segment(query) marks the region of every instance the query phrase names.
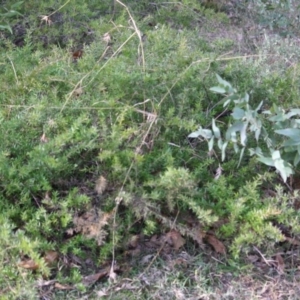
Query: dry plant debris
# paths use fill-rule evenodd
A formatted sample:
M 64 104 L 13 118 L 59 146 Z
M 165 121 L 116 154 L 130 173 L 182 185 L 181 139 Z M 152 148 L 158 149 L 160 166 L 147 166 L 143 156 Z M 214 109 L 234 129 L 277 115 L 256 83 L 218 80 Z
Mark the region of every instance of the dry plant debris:
M 222 254 L 226 254 L 226 249 L 223 243 L 217 239 L 214 235 L 208 234 L 206 237 L 208 243 L 213 247 L 216 252 Z
M 45 261 L 48 266 L 51 266 L 57 262 L 59 257 L 59 253 L 55 251 L 50 250 L 45 253 L 44 258 Z
M 103 212 L 99 210 L 93 208 L 80 216 L 74 216 L 73 221 L 74 227 L 67 230 L 68 235 L 73 235 L 75 231 L 75 233 L 80 233 L 84 235 L 89 238 L 96 240 L 99 246 L 102 245 L 107 234 L 107 232 L 104 228 L 109 222 L 113 217 L 115 211 L 107 212 Z
M 39 266 L 34 260 L 30 259 L 25 259 L 23 260 L 19 263 L 18 264 L 19 267 L 30 270 L 34 270 L 33 271 L 38 269 L 39 267 Z
M 92 285 L 93 284 L 102 278 L 103 278 L 109 275 L 110 269 L 110 265 L 99 272 L 91 275 L 85 276 L 82 281 L 82 283 L 86 286 Z
M 98 195 L 102 195 L 105 190 L 106 190 L 107 186 L 107 181 L 105 177 L 101 176 L 97 179 L 95 187 L 95 191 L 96 191 Z

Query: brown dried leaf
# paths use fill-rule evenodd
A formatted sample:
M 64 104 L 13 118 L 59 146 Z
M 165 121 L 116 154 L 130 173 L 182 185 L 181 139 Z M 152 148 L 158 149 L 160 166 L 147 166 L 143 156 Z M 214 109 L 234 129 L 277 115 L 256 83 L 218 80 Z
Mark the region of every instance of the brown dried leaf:
M 198 227 L 193 228 L 188 234 L 201 246 L 203 245 L 203 239 L 206 235 L 206 233 L 202 230 L 201 230 L 198 225 Z
M 61 290 L 71 290 L 75 288 L 69 285 L 63 285 L 57 282 L 54 284 L 54 286 L 55 288 Z
M 82 57 L 84 52 L 82 51 L 84 50 L 79 50 L 72 52 L 73 62 L 78 62 L 76 61 Z
M 82 279 L 82 283 L 87 286 L 91 285 L 95 283 L 100 279 L 108 275 L 109 271 L 109 268 L 105 268 L 105 269 L 98 273 L 87 276 Z
M 34 260 L 30 259 L 25 259 L 27 260 L 24 260 L 19 263 L 18 262 L 18 266 L 26 269 L 32 270 L 36 270 L 40 267 L 39 266 Z
M 76 232 L 80 232 L 86 236 L 86 237 L 95 239 L 98 243 L 98 245 L 101 245 L 107 234 L 108 233 L 104 230 L 104 226 L 108 224 L 109 220 L 113 217 L 113 211 L 106 213 L 93 209 L 89 211 L 80 216 L 81 217 L 76 216 L 73 218 L 73 222 L 75 226 L 75 230 Z
M 166 234 L 165 239 L 166 237 L 166 242 L 168 242 L 175 250 L 179 250 L 185 243 L 185 239 L 183 238 L 182 238 L 181 234 L 177 231 L 173 229 L 174 230 L 172 230 Z
M 280 253 L 276 254 L 276 259 L 275 257 L 277 264 L 277 268 L 279 273 L 282 274 L 284 273 L 285 265 L 284 261 L 281 255 L 279 254 Z
M 43 287 L 47 286 L 52 285 L 57 281 L 55 280 L 48 280 L 38 279 L 37 282 L 36 286 L 39 287 Z
M 226 254 L 226 249 L 223 243 L 216 238 L 215 236 L 211 235 L 207 235 L 207 242 L 212 246 L 213 246 L 214 249 L 217 253 Z
M 97 179 L 96 183 L 95 190 L 98 194 L 99 195 L 104 194 L 102 193 L 106 190 L 107 186 L 107 179 L 106 181 L 105 177 L 101 176 Z
M 57 262 L 59 256 L 58 252 L 54 251 L 50 251 L 52 250 L 48 251 L 47 251 L 44 256 L 44 259 L 47 264 L 48 265 L 52 265 L 56 262 Z

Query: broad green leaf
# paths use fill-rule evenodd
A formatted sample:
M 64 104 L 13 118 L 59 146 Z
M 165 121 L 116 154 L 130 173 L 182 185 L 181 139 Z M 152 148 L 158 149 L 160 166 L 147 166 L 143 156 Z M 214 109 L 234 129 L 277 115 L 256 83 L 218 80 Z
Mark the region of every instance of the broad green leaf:
M 300 156 L 298 152 L 297 152 L 294 159 L 293 165 L 296 166 L 297 166 L 300 161 Z
M 289 113 L 286 114 L 286 115 L 288 119 L 296 115 L 300 115 L 300 109 L 291 109 Z
M 228 144 L 227 140 L 226 142 L 224 142 L 222 146 L 222 151 L 221 149 L 222 153 L 222 161 L 226 160 L 225 159 L 225 155 L 226 157 L 225 152 L 226 148 Z
M 200 136 L 201 136 L 206 139 L 210 139 L 212 136 L 212 131 L 208 129 L 204 129 L 201 127 L 198 129 L 199 130 L 188 135 L 189 138 L 196 138 Z
M 216 125 L 215 123 L 215 119 L 212 119 L 212 127 L 214 135 L 218 140 L 221 136 L 220 131 L 220 130 Z
M 223 143 L 222 139 L 219 139 L 218 142 L 218 147 L 221 151 L 223 144 Z
M 243 155 L 244 155 L 245 147 L 243 147 L 240 154 L 239 163 L 238 161 L 238 166 L 239 168 Z
M 261 130 L 261 128 L 258 128 L 255 132 L 255 137 L 256 141 L 258 141 L 260 136 Z
M 248 124 L 246 123 L 244 123 L 242 128 L 240 132 L 241 143 L 244 147 L 246 145 L 247 135 L 246 131 L 247 129 Z
M 257 156 L 257 160 L 265 164 L 266 165 L 274 167 L 274 162 L 272 158 L 270 157 L 259 156 L 258 158 Z
M 228 99 L 224 102 L 223 107 L 224 107 L 228 105 L 228 103 L 229 105 L 231 101 L 232 100 Z
M 245 111 L 242 109 L 238 107 L 235 107 L 233 110 L 232 115 L 231 113 L 232 117 L 236 120 L 239 120 L 243 118 L 245 115 Z
M 283 146 L 286 147 L 292 146 L 296 146 L 300 145 L 300 138 L 299 140 L 295 140 L 289 139 L 288 140 L 284 142 Z
M 249 149 L 250 155 L 251 156 L 256 155 L 260 157 L 264 156 L 263 155 L 263 153 L 260 147 L 256 147 L 255 149 L 251 148 Z
M 262 112 L 262 114 L 271 115 L 272 114 L 270 110 L 266 110 Z
M 295 146 L 288 146 L 290 147 L 285 147 L 284 150 L 285 153 L 289 153 L 297 151 L 297 147 Z
M 233 145 L 235 153 L 238 153 L 239 151 L 239 147 L 237 143 L 233 143 Z
M 230 83 L 223 79 L 217 74 L 216 74 L 218 82 L 220 82 L 218 83 L 224 86 L 224 87 L 228 87 L 228 88 L 232 89 L 232 87 Z
M 198 138 L 200 135 L 199 131 L 194 131 L 196 132 L 192 132 L 192 133 L 188 135 L 188 138 Z
M 281 159 L 280 151 L 276 150 L 271 153 L 272 157 L 272 158 L 274 161 L 280 159 Z
M 225 88 L 218 86 L 214 86 L 216 87 L 211 87 L 209 90 L 216 93 L 221 94 L 225 94 L 226 92 Z
M 292 139 L 293 140 L 300 141 L 300 129 L 292 128 L 287 128 L 285 129 L 275 130 L 276 133 L 286 136 Z
M 200 135 L 206 139 L 210 139 L 213 135 L 212 136 L 212 131 L 208 129 L 202 129 Z
M 278 159 L 274 161 L 274 164 L 277 170 L 279 171 L 282 178 L 285 183 L 287 179 L 287 178 L 294 173 L 293 172 L 293 171 L 289 166 L 283 159 Z
M 234 132 L 241 131 L 244 125 L 245 124 L 241 121 L 239 121 L 235 123 L 232 126 L 231 125 L 227 131 L 225 137 L 226 135 L 226 140 L 230 140 L 231 138 L 231 134 Z
M 212 137 L 208 143 L 208 149 L 210 152 L 213 148 L 214 142 L 214 137 Z
M 231 135 L 231 140 L 230 138 L 231 142 L 236 143 L 238 142 L 237 137 L 237 136 L 236 132 L 232 132 Z
M 228 106 L 226 105 L 230 104 L 231 101 L 237 100 L 241 97 L 237 94 L 232 94 L 228 96 L 223 99 L 221 103 L 223 103 L 224 101 L 223 107 Z

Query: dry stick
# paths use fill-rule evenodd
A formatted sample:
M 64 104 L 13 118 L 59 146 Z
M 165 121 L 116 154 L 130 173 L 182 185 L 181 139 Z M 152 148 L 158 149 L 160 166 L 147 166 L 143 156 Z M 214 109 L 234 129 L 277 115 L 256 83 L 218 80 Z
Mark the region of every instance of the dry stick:
M 141 33 L 139 29 L 138 29 L 134 20 L 127 6 L 120 1 L 118 0 L 115 1 L 125 8 L 131 20 L 134 27 L 136 33 L 139 39 L 139 46 L 138 51 L 141 50 L 141 51 L 143 70 L 145 73 L 145 61 L 143 45 Z
M 138 54 L 140 54 L 139 51 L 141 51 L 142 60 L 143 72 L 145 72 L 145 62 L 143 44 L 141 35 L 140 31 L 137 27 L 135 22 L 127 6 L 120 1 L 116 0 L 117 4 L 118 3 L 125 8 L 130 18 L 135 30 L 135 33 L 130 36 L 118 49 L 117 51 L 123 47 L 135 34 L 138 36 L 139 40 Z M 114 232 L 115 230 L 113 227 L 113 239 L 112 258 L 112 262 L 111 267 L 110 274 L 113 273 L 115 260 L 115 236 Z M 127 171 L 127 172 L 121 188 L 119 192 L 120 196 L 123 191 L 123 189 L 133 166 L 133 161 Z M 115 220 L 119 205 L 122 200 L 121 196 L 116 198 L 119 198 L 118 202 L 116 199 L 117 204 L 115 208 L 114 223 L 114 227 L 115 225 Z M 142 141 L 141 145 L 144 145 L 143 144 L 146 139 L 155 120 L 154 119 L 152 123 L 151 121 L 151 125 L 148 130 Z M 96 73 L 96 75 L 103 69 L 108 62 L 107 63 L 103 65 L 101 69 Z
M 70 2 L 70 0 L 69 0 L 65 3 L 55 11 L 53 12 L 49 15 L 48 14 L 48 18 L 52 15 L 59 11 L 60 10 Z
M 223 54 L 225 55 L 221 55 L 220 57 L 213 60 L 209 58 L 206 58 L 195 61 L 190 64 L 178 77 L 162 98 L 158 105 L 159 107 L 169 94 L 169 93 L 174 87 L 181 79 L 182 76 L 193 66 L 200 63 L 207 61 L 209 62 L 209 67 L 205 70 L 205 74 L 210 68 L 210 64 L 214 61 L 224 61 L 238 59 L 249 58 L 253 57 L 270 56 L 268 55 L 249 55 L 243 56 L 227 57 L 223 58 L 221 57 L 228 54 Z
M 265 262 L 268 266 L 272 266 L 268 263 L 270 262 L 274 262 L 274 260 L 267 260 L 264 256 L 259 250 L 258 248 L 254 246 L 254 248 L 261 256 Z

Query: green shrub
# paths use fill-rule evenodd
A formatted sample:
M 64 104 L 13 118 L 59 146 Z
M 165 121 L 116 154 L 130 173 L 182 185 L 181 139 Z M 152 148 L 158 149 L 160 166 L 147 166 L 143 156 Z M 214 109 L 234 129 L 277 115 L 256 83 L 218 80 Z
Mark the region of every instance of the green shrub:
M 256 155 L 258 160 L 268 166 L 275 167 L 285 182 L 293 172 L 292 165 L 297 166 L 300 161 L 299 147 L 300 143 L 300 134 L 299 119 L 294 118 L 300 114 L 300 109 L 291 109 L 287 112 L 282 108 L 275 105 L 269 110 L 260 111 L 263 105 L 263 101 L 254 109 L 250 106 L 249 101 L 250 98 L 248 93 L 242 94 L 238 94 L 236 89 L 232 88 L 230 84 L 219 76 L 217 76 L 220 85 L 210 89 L 212 91 L 226 96 L 219 104 L 223 104 L 225 108 L 233 106 L 231 117 L 228 128 L 222 138 L 221 132 L 214 118 L 212 121 L 212 130 L 200 127 L 199 130 L 190 134 L 188 138 L 197 138 L 200 136 L 208 141 L 208 150 L 212 151 L 214 146 L 215 138 L 222 155 L 222 161 L 225 159 L 228 143 L 232 143 L 235 152 L 240 154 L 239 165 L 244 154 L 248 141 L 252 138 L 256 140 L 257 147 L 249 149 L 251 155 Z M 262 149 L 268 149 L 270 153 L 270 157 L 264 154 Z
M 32 291 L 32 284 L 41 276 L 55 278 L 64 284 L 75 284 L 83 293 L 82 277 L 92 273 L 83 267 L 80 271 L 67 265 L 50 271 L 45 264 L 44 253 L 49 250 L 57 251 L 62 258 L 74 255 L 80 259 L 92 258 L 99 265 L 113 256 L 120 259 L 127 239 L 132 234 L 142 233 L 150 235 L 176 228 L 184 235 L 200 242 L 182 216 L 187 213 L 204 233 L 212 230 L 222 239 L 235 257 L 250 249 L 253 244 L 267 247 L 284 238 L 274 223 L 286 223 L 299 218 L 284 192 L 278 188 L 278 199 L 263 198 L 264 185 L 273 180 L 253 158 L 243 161 L 239 169 L 233 168 L 239 158 L 232 147 L 223 164 L 217 155 L 207 155 L 207 144 L 186 137 L 199 124 L 206 124 L 223 110 L 214 104 L 219 101 L 219 95 L 207 91 L 215 82 L 215 72 L 231 79 L 243 90 L 252 89 L 257 98 L 270 95 L 273 87 L 278 94 L 285 92 L 287 82 L 264 82 L 264 87 L 258 88 L 256 83 L 259 79 L 258 66 L 243 68 L 237 59 L 226 60 L 218 59 L 208 39 L 198 37 L 198 18 L 220 26 L 228 25 L 228 17 L 203 9 L 198 1 L 184 1 L 184 4 L 158 1 L 155 5 L 146 1 L 129 1 L 129 8 L 139 10 L 136 14 L 120 5 L 115 5 L 115 10 L 107 3 L 75 1 L 51 15 L 58 8 L 56 2 L 27 1 L 24 5 L 24 23 L 28 22 L 28 28 L 23 47 L 15 47 L 9 37 L 4 40 L 5 50 L 0 57 L 0 123 L 0 220 L 5 229 L 1 247 L 1 258 L 11 285 L 12 297 L 27 297 L 20 288 L 20 271 L 15 264 L 25 257 L 38 262 L 39 268 L 34 272 L 28 271 L 28 291 Z M 93 209 L 98 216 L 107 216 L 107 220 L 97 228 L 98 238 L 76 228 L 76 219 Z M 242 94 L 239 98 L 241 109 L 254 113 Z M 232 49 L 231 42 L 217 43 L 218 51 Z M 84 53 L 80 59 L 73 59 L 72 52 L 81 47 Z M 100 177 L 105 178 L 106 188 L 94 189 Z M 91 39 L 80 39 L 86 28 L 92 29 Z M 49 16 L 54 25 L 45 24 L 36 16 Z M 214 134 L 225 127 L 214 122 Z M 141 37 L 133 25 L 133 21 L 143 31 Z M 50 36 L 47 44 L 41 41 L 42 36 Z M 300 232 L 294 220 L 294 235 Z M 106 33 L 110 35 L 110 41 L 102 39 Z M 170 11 L 174 12 L 174 19 L 168 19 Z M 147 16 L 138 9 L 147 9 Z M 256 142 L 249 139 L 249 146 Z

